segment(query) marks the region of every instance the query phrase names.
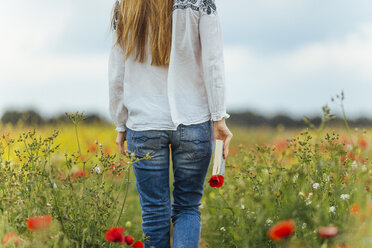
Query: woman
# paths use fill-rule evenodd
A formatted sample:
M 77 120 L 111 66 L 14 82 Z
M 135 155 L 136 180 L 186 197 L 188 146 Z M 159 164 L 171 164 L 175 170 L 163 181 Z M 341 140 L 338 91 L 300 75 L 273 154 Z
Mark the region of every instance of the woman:
M 133 165 L 142 211 L 142 229 L 146 238 L 144 247 L 170 248 L 170 227 L 173 222 L 173 248 L 183 247 L 190 248 L 199 247 L 200 233 L 200 216 L 199 207 L 206 175 L 211 158 L 213 142 L 216 139 L 224 140 L 223 157 L 227 157 L 228 149 L 232 134 L 225 124 L 225 119 L 229 118 L 225 106 L 225 91 L 223 49 L 221 30 L 214 0 L 123 0 L 116 4 L 113 17 L 113 44 L 109 59 L 109 85 L 110 113 L 118 132 L 116 142 L 121 153 L 127 155 L 123 143 L 127 140 L 127 150 L 133 153 L 139 158 L 150 155 L 151 159 L 141 160 Z M 173 185 L 173 201 L 171 205 L 169 182 L 169 158 L 171 154 L 174 178 Z

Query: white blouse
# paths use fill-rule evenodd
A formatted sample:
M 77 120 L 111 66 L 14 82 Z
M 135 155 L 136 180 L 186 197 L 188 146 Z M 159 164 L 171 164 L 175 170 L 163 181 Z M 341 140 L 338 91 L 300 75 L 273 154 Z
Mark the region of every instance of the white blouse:
M 114 45 L 116 40 L 116 32 L 113 32 L 113 45 L 110 53 L 108 67 L 109 91 L 109 111 L 118 132 L 124 132 L 127 127 L 135 131 L 150 130 L 177 130 L 177 126 L 181 123 L 185 125 L 201 123 L 210 120 L 217 121 L 231 116 L 226 112 L 225 84 L 223 46 L 221 27 L 214 0 L 174 0 L 173 15 L 171 55 L 169 66 L 151 66 L 151 48 L 147 43 L 147 60 L 143 63 L 136 62 L 133 52 L 126 61 L 120 46 Z

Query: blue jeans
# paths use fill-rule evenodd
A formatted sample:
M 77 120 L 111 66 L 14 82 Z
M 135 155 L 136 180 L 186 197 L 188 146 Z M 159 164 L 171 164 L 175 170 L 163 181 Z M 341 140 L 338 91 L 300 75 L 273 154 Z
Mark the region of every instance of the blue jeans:
M 213 122 L 210 120 L 202 123 L 187 125 L 180 124 L 176 130 L 159 130 L 135 131 L 127 128 L 127 149 L 139 158 L 144 157 L 148 153 L 152 158 L 148 160 L 144 159 L 132 164 L 136 179 L 136 186 L 139 193 L 139 198 L 142 209 L 142 228 L 144 236 L 149 238 L 145 242 L 145 247 L 170 248 L 170 238 L 171 220 L 173 224 L 173 248 L 199 248 L 201 221 L 199 208 L 201 201 L 205 180 L 212 154 L 213 138 Z M 174 179 L 173 184 L 173 201 L 171 205 L 169 178 L 170 150 L 171 154 Z

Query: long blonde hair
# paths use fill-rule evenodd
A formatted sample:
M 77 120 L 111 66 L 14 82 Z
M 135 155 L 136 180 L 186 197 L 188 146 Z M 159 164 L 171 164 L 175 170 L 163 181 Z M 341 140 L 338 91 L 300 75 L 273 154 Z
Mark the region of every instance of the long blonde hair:
M 150 40 L 152 55 L 152 60 L 151 65 L 162 66 L 169 65 L 171 48 L 172 26 L 172 14 L 173 0 L 121 0 L 120 4 L 117 2 L 116 6 L 114 7 L 112 19 L 112 27 L 117 31 L 117 39 L 116 43 L 124 50 L 126 60 L 134 51 L 136 60 L 142 63 L 146 60 L 146 45 L 148 41 L 147 39 L 152 39 Z

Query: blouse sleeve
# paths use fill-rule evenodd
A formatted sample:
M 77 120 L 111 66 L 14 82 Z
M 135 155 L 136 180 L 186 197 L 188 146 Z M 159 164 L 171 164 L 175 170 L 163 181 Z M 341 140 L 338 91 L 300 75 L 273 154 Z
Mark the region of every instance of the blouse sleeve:
M 223 118 L 227 119 L 231 116 L 226 112 L 225 79 L 223 46 L 223 39 L 220 21 L 216 9 L 215 0 L 201 0 L 202 3 L 200 7 L 200 21 L 199 26 L 200 38 L 202 53 L 202 63 L 204 76 L 204 80 L 206 87 L 209 107 L 213 121 L 217 121 Z
M 117 31 L 113 31 L 112 46 L 109 57 L 108 68 L 109 94 L 109 109 L 110 115 L 116 127 L 115 131 L 122 132 L 126 131 L 126 122 L 128 118 L 128 111 L 124 104 L 124 96 L 123 92 L 124 88 L 123 86 L 124 80 L 125 66 L 124 55 L 120 46 L 115 44 L 117 39 L 116 32 Z

